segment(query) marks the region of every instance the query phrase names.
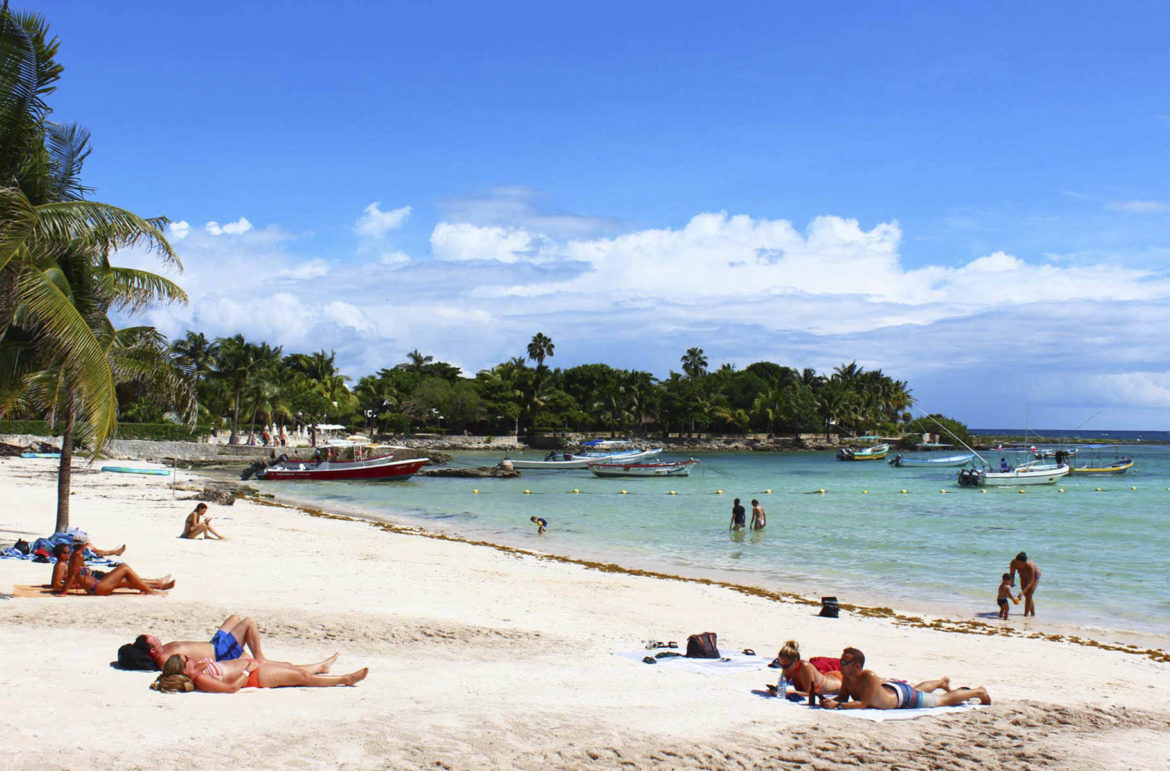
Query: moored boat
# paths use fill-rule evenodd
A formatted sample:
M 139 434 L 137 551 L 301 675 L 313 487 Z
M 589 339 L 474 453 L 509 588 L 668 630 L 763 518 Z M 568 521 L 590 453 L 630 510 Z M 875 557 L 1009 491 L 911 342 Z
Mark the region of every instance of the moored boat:
M 316 480 L 320 481 L 341 480 L 405 480 L 414 474 L 424 465 L 429 462 L 429 458 L 414 458 L 402 460 L 394 460 L 392 454 L 360 461 L 346 462 L 321 461 L 317 462 L 282 461 L 257 473 L 257 478 L 276 481 L 297 480 Z
M 682 461 L 667 461 L 646 463 L 626 462 L 593 462 L 588 464 L 588 469 L 595 475 L 600 477 L 617 478 L 674 477 L 689 475 L 691 467 L 700 461 L 693 459 Z
M 860 446 L 844 447 L 838 450 L 836 458 L 841 461 L 855 461 L 878 460 L 885 458 L 889 451 L 890 447 L 887 443 L 880 443 L 870 446 Z
M 890 466 L 901 467 L 951 467 L 964 465 L 974 459 L 974 453 L 961 453 L 961 454 L 925 456 L 905 456 L 900 453 L 888 461 Z
M 1034 461 L 1012 468 L 1002 469 L 994 471 L 986 467 L 982 468 L 966 467 L 958 471 L 957 480 L 960 487 L 1022 486 L 1028 485 L 1052 484 L 1070 473 L 1070 466 L 1042 463 Z
M 542 460 L 518 458 L 504 458 L 517 470 L 547 470 L 586 469 L 591 462 L 611 461 L 616 462 L 631 462 L 652 457 L 661 453 L 662 447 L 644 450 L 628 450 L 617 452 L 583 453 L 550 453 Z
M 1070 473 L 1077 475 L 1111 475 L 1124 474 L 1134 466 L 1133 458 L 1119 454 L 1114 445 L 1089 445 L 1081 449 L 1088 450 L 1087 456 L 1070 463 Z M 1112 455 L 1112 457 L 1101 457 L 1104 455 Z M 1108 451 L 1102 454 L 1101 450 Z

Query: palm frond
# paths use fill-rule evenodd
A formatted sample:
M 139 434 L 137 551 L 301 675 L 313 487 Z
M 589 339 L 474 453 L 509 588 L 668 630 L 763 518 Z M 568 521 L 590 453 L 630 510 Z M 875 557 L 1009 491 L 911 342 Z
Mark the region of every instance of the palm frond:
M 161 230 L 140 216 L 121 208 L 91 201 L 69 201 L 43 204 L 36 207 L 36 223 L 28 245 L 33 251 L 51 251 L 65 244 L 86 244 L 106 253 L 122 247 L 143 246 L 157 254 L 164 262 L 181 270 L 181 262 Z
M 82 184 L 80 180 L 81 168 L 93 149 L 89 146 L 90 132 L 77 124 L 60 124 L 49 122 L 46 125 L 46 143 L 49 150 L 53 168 L 52 180 L 56 199 L 63 201 L 81 200 L 94 189 Z
M 21 191 L 10 187 L 2 187 L 0 191 L 0 269 L 4 268 L 17 254 L 34 231 L 37 219 L 36 210 Z
M 121 267 L 111 267 L 101 275 L 102 286 L 110 299 L 112 306 L 120 310 L 136 312 L 160 302 L 185 304 L 188 298 L 185 292 L 175 283 L 163 277 L 148 271 Z

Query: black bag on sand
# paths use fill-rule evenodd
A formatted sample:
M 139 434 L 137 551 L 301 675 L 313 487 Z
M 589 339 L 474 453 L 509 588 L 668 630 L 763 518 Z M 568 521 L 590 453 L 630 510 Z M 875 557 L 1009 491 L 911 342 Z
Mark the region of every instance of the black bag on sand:
M 713 632 L 705 632 L 699 634 L 689 635 L 687 642 L 687 648 L 685 656 L 690 658 L 717 659 L 721 657 L 717 647 L 717 635 Z
M 131 644 L 125 644 L 120 647 L 118 651 L 118 668 L 125 670 L 149 670 L 153 671 L 158 669 L 155 663 L 148 654 Z
M 822 597 L 822 605 L 819 616 L 829 618 L 839 618 L 839 605 L 836 597 Z

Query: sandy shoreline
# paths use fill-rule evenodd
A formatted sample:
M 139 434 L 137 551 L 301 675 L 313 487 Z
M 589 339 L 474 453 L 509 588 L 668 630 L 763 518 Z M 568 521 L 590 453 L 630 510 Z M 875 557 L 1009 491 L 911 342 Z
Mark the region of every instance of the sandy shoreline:
M 0 559 L 0 649 L 5 652 L 6 683 L 0 694 L 0 724 L 17 768 L 234 766 L 524 768 L 571 767 L 833 767 L 849 760 L 878 768 L 1003 767 L 1162 768 L 1170 756 L 1170 708 L 1158 698 L 1170 685 L 1170 665 L 1139 655 L 1052 640 L 952 632 L 848 612 L 839 620 L 817 619 L 814 607 L 711 584 L 608 572 L 573 563 L 247 502 L 212 509 L 230 542 L 184 541 L 176 537 L 191 502 L 174 499 L 167 479 L 103 474 L 79 463 L 74 482 L 73 523 L 88 530 L 99 545 L 129 544 L 124 558 L 144 576 L 173 573 L 180 583 L 169 597 L 12 599 L 12 586 L 46 581 L 49 566 Z M 750 648 L 769 655 L 790 636 L 811 654 L 838 653 L 845 644 L 865 649 L 873 670 L 914 680 L 947 674 L 958 684 L 985 684 L 997 702 L 987 709 L 904 722 L 875 724 L 785 705 L 750 694 L 776 672 L 767 669 L 704 676 L 630 661 L 613 654 L 637 649 L 647 637 L 678 640 L 707 629 L 718 631 L 723 650 Z M 372 675 L 357 688 L 251 691 L 232 696 L 155 694 L 147 689 L 152 676 L 110 669 L 118 646 L 147 629 L 165 638 L 203 639 L 233 610 L 257 617 L 271 657 L 310 661 L 340 650 L 339 672 L 368 664 Z M 0 543 L 46 535 L 53 522 L 54 474 L 50 463 L 12 459 L 0 462 Z

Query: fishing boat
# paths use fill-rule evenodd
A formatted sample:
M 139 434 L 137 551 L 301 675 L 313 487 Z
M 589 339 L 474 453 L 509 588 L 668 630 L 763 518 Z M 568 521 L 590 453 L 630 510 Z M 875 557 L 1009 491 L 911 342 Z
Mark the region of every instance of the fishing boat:
M 1054 484 L 1058 480 L 1069 474 L 1070 468 L 1067 464 L 1061 465 L 1033 461 L 1014 467 L 1010 467 L 994 470 L 986 466 L 980 468 L 973 466 L 965 467 L 958 472 L 957 480 L 960 487 L 1021 486 L 1028 485 Z
M 673 477 L 688 476 L 693 465 L 698 464 L 698 460 L 692 458 L 684 461 L 671 461 L 640 463 L 624 461 L 604 462 L 590 462 L 587 467 L 595 475 L 599 477 L 616 478 Z
M 974 458 L 974 453 L 965 453 L 946 455 L 937 454 L 924 456 L 905 456 L 900 453 L 888 461 L 889 465 L 896 467 L 953 467 L 965 465 Z
M 562 453 L 550 452 L 543 460 L 516 458 L 504 458 L 516 470 L 547 470 L 586 469 L 591 462 L 613 461 L 618 462 L 630 462 L 649 458 L 662 453 L 662 447 L 643 450 L 633 449 L 615 452 L 575 453 Z
M 861 436 L 855 438 L 860 441 L 872 440 L 879 443 L 867 446 L 858 445 L 840 448 L 836 455 L 838 461 L 863 461 L 884 459 L 888 453 L 890 448 L 888 444 L 880 442 L 880 437 L 874 436 Z
M 1113 475 L 1124 474 L 1132 468 L 1134 463 L 1131 457 L 1120 455 L 1112 445 L 1088 445 L 1081 448 L 1089 451 L 1087 458 L 1070 463 L 1070 473 L 1076 475 Z M 1114 457 L 1110 459 L 1101 457 L 1098 451 L 1105 448 L 1113 449 Z
M 394 460 L 392 454 L 358 461 L 348 462 L 322 461 L 318 462 L 282 461 L 256 473 L 256 478 L 276 481 L 303 480 L 332 481 L 373 480 L 405 480 L 414 474 L 424 465 L 429 462 L 428 458 L 414 458 L 402 460 Z

